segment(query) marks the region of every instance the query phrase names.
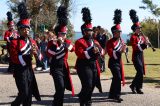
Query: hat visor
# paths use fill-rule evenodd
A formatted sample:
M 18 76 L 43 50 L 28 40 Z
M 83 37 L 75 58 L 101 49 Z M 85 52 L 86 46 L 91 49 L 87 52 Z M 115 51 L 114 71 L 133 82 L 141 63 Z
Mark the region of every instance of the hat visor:
M 65 32 L 58 32 L 58 34 L 63 35 L 68 34 Z
M 6 24 L 9 26 L 14 26 L 14 24 Z
M 30 26 L 24 25 L 20 25 L 19 28 L 29 28 L 30 30 Z
M 116 30 L 113 32 L 123 32 L 120 30 Z
M 86 28 L 85 31 L 93 31 L 93 29 Z
M 142 26 L 137 26 L 136 29 L 138 29 L 142 28 Z

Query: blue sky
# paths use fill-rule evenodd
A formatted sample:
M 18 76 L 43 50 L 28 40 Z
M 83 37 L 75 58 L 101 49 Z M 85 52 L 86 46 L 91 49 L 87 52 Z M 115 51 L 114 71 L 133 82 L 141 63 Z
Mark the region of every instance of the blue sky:
M 138 7 L 143 5 L 142 0 L 75 0 L 77 1 L 76 6 L 76 13 L 74 15 L 70 15 L 72 16 L 71 18 L 72 24 L 73 24 L 76 31 L 80 31 L 80 27 L 83 23 L 82 20 L 82 16 L 81 11 L 82 7 L 89 7 L 90 10 L 92 15 L 92 19 L 93 26 L 101 25 L 103 27 L 109 30 L 110 32 L 110 29 L 113 25 L 113 20 L 114 10 L 117 9 L 121 9 L 122 11 L 122 21 L 121 25 L 122 29 L 122 32 L 127 34 L 127 33 L 131 32 L 131 28 L 132 23 L 129 16 L 129 10 L 131 9 L 135 9 L 137 12 L 138 17 L 139 15 L 139 20 L 141 21 L 145 18 L 152 17 L 150 18 L 154 18 L 152 14 L 148 10 L 138 9 L 140 8 Z M 156 3 L 160 0 L 153 0 L 153 3 Z
M 129 16 L 129 11 L 130 9 L 134 9 L 136 10 L 139 17 L 140 22 L 141 21 L 145 18 L 149 17 L 154 18 L 151 13 L 146 10 L 138 9 L 140 8 L 138 7 L 143 5 L 141 1 L 143 0 L 73 0 L 74 2 L 73 4 L 74 8 L 71 13 L 70 18 L 71 21 L 74 26 L 75 31 L 80 31 L 80 28 L 83 23 L 82 21 L 82 17 L 81 10 L 83 7 L 87 7 L 90 9 L 92 16 L 92 22 L 93 26 L 101 25 L 103 27 L 109 30 L 110 32 L 110 29 L 113 25 L 113 20 L 114 10 L 117 9 L 121 9 L 122 11 L 122 21 L 121 25 L 122 29 L 122 32 L 127 34 L 127 33 L 131 32 L 130 26 L 131 28 L 132 23 Z M 6 19 L 6 13 L 9 9 L 5 2 L 8 0 L 0 0 L 0 8 L 1 6 L 0 15 L 0 19 Z M 153 0 L 153 3 L 156 3 L 160 0 Z
M 6 14 L 9 9 L 9 8 L 6 3 L 8 1 L 6 0 L 0 0 L 0 20 L 5 19 L 7 19 Z

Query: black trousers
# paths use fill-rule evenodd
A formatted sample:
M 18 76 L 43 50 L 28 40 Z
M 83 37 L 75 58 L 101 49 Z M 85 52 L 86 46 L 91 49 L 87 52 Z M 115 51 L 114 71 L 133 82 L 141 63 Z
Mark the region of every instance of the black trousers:
M 111 72 L 113 76 L 111 84 L 109 93 L 109 97 L 118 98 L 120 97 L 121 91 L 121 69 L 120 65 L 115 66 L 117 65 L 110 67 Z
M 143 68 L 143 64 L 141 60 L 136 60 L 138 61 L 134 61 L 133 63 L 136 70 L 136 74 L 132 82 L 131 86 L 137 88 L 137 89 L 141 89 L 143 85 L 143 75 L 144 69 Z
M 9 56 L 9 64 L 7 72 L 12 72 L 13 74 L 14 70 L 14 65 L 11 61 Z
M 24 106 L 31 106 L 32 98 L 32 83 L 33 73 L 32 75 L 31 70 L 32 72 L 31 67 L 27 66 L 24 67 L 20 65 L 15 65 L 14 75 L 16 84 L 18 91 L 18 95 L 14 101 L 12 102 L 11 106 L 20 106 L 21 103 Z
M 53 106 L 63 106 L 64 91 L 65 91 L 67 81 L 69 80 L 65 78 L 69 78 L 65 76 L 67 76 L 67 71 L 65 67 L 64 60 L 62 59 L 63 60 L 58 60 L 53 62 L 53 60 L 50 66 L 51 68 L 51 74 L 53 78 L 55 87 L 55 91 L 56 91 L 54 95 Z
M 91 99 L 92 93 L 94 89 L 96 84 L 97 70 L 95 64 L 92 64 L 91 62 L 91 64 L 85 61 L 80 61 L 82 62 L 78 62 L 77 67 L 77 73 L 80 79 L 82 87 L 80 92 L 78 96 L 79 96 L 79 99 L 81 103 L 86 103 L 91 101 Z

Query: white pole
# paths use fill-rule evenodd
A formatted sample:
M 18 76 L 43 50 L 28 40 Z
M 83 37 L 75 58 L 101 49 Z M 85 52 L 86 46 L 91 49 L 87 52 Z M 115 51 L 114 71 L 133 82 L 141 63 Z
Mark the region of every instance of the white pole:
M 157 23 L 157 27 L 158 37 L 158 49 L 160 45 L 159 44 L 159 19 Z

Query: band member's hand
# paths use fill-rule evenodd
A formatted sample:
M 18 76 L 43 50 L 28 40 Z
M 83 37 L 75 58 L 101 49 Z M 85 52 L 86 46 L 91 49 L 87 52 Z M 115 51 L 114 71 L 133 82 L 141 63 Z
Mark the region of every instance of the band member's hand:
M 57 43 L 59 46 L 62 44 L 62 40 L 60 39 L 59 40 L 58 38 Z
M 32 44 L 32 53 L 35 55 L 39 54 L 37 52 L 36 45 L 34 44 Z
M 59 46 L 64 42 L 62 37 L 58 37 L 58 38 L 57 42 Z
M 149 44 L 149 42 L 150 42 L 148 37 L 146 35 L 145 38 L 145 44 Z
M 17 39 L 19 37 L 17 36 L 13 36 L 14 39 Z
M 122 45 L 122 49 L 121 52 L 126 52 L 127 45 L 126 47 L 126 45 Z
M 98 47 L 94 47 L 93 51 L 96 55 L 99 51 L 99 48 Z
M 36 49 L 33 49 L 32 51 L 34 55 L 37 55 L 38 54 Z

